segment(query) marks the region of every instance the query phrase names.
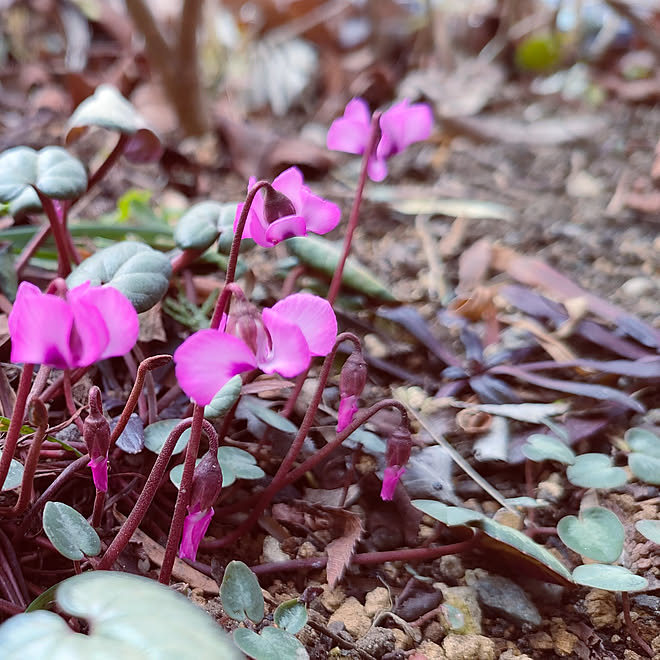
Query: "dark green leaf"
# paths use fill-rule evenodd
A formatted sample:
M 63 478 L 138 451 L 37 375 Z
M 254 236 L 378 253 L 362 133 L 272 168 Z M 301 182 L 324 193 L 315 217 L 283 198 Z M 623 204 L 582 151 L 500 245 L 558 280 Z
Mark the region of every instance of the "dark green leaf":
M 225 415 L 231 408 L 238 399 L 240 395 L 242 384 L 242 380 L 240 375 L 236 375 L 229 380 L 213 398 L 211 402 L 204 408 L 204 416 L 208 419 L 216 419 Z
M 65 503 L 50 501 L 45 504 L 43 515 L 43 523 L 44 531 L 55 548 L 65 557 L 72 560 L 80 561 L 86 556 L 92 557 L 98 555 L 101 549 L 100 539 L 97 533 L 80 513 Z
M 138 312 L 144 312 L 157 303 L 167 291 L 171 274 L 170 262 L 166 256 L 143 243 L 131 241 L 124 241 L 99 251 L 81 263 L 67 278 L 67 283 L 71 289 L 89 280 L 93 286 L 106 284 L 117 289 L 131 301 Z
M 244 396 L 239 405 L 243 414 L 246 412 L 255 417 L 261 422 L 271 427 L 286 433 L 296 434 L 298 430 L 297 426 L 285 417 L 283 417 L 263 404 L 260 400 L 255 397 L 249 396 Z
M 225 205 L 214 201 L 206 201 L 196 204 L 186 211 L 179 220 L 174 231 L 174 236 L 177 246 L 182 249 L 193 249 L 204 250 L 211 246 L 220 233 L 219 221 Z
M 220 595 L 223 607 L 227 615 L 238 621 L 243 621 L 247 618 L 258 624 L 264 617 L 264 600 L 256 575 L 242 562 L 233 560 L 227 565 L 221 586 Z
M 144 446 L 151 451 L 158 454 L 161 450 L 172 430 L 183 420 L 181 419 L 164 419 L 156 422 L 147 426 L 144 430 Z M 181 435 L 176 444 L 172 455 L 178 454 L 185 449 L 189 440 L 191 431 L 189 427 Z

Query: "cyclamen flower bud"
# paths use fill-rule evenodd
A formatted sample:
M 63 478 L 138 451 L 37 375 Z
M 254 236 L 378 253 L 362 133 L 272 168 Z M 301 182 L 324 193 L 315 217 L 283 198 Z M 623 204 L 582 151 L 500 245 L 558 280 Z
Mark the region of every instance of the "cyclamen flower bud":
M 340 376 L 340 401 L 338 415 L 337 432 L 340 432 L 349 425 L 358 409 L 357 401 L 366 384 L 367 376 L 367 365 L 360 349 L 356 349 L 351 354 L 343 365 Z
M 405 471 L 405 464 L 409 461 L 412 445 L 412 440 L 407 423 L 403 423 L 396 428 L 388 439 L 386 454 L 387 467 L 385 468 L 381 493 L 382 500 L 392 500 L 396 486 Z
M 264 205 L 264 217 L 267 223 L 270 224 L 283 217 L 292 216 L 296 216 L 296 210 L 292 201 L 283 193 L 275 189 L 272 185 L 265 186 Z
M 94 482 L 97 491 L 106 492 L 108 487 L 107 459 L 110 446 L 111 430 L 108 420 L 104 417 L 102 408 L 101 393 L 99 387 L 93 386 L 89 392 L 88 399 L 90 411 L 83 424 L 83 439 L 86 444 L 91 461 L 87 464 L 91 469 Z

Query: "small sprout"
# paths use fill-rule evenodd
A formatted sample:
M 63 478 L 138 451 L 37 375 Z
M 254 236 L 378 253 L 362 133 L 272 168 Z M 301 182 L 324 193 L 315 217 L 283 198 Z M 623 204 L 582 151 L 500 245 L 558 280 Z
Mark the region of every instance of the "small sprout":
M 220 596 L 224 610 L 229 617 L 242 623 L 246 618 L 255 623 L 259 623 L 264 618 L 264 599 L 256 576 L 247 565 L 239 561 L 230 561 L 225 570 L 220 590 Z
M 601 488 L 606 489 L 619 487 L 626 483 L 628 479 L 626 472 L 623 468 L 613 466 L 610 458 L 604 454 L 596 453 L 588 453 L 578 456 L 575 460 L 574 464 L 568 467 L 566 473 L 568 480 L 574 485 L 587 488 Z
M 293 635 L 297 634 L 306 625 L 308 617 L 307 610 L 304 604 L 298 599 L 291 599 L 280 604 L 276 609 L 273 616 L 274 623 L 279 628 L 284 630 Z
M 625 538 L 625 531 L 623 525 L 615 514 L 607 509 L 600 507 L 592 507 L 582 511 L 579 518 L 575 516 L 566 516 L 560 520 L 557 526 L 557 533 L 564 544 L 579 554 L 599 562 L 608 563 L 616 562 L 622 552 Z

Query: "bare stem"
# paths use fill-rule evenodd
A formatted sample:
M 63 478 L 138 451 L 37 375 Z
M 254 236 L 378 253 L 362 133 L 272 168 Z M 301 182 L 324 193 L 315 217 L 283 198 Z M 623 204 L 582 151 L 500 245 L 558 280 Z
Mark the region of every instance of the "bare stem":
M 63 376 L 64 376 L 63 384 L 65 399 L 67 410 L 72 417 L 76 412 L 76 407 L 73 398 L 71 380 L 70 378 L 71 374 L 69 369 L 65 369 Z M 82 434 L 84 426 L 82 421 L 79 416 L 75 416 L 74 421 L 80 433 Z
M 649 658 L 653 658 L 654 654 L 653 650 L 649 644 L 641 637 L 631 618 L 630 601 L 628 592 L 622 592 L 622 600 L 625 625 L 628 632 L 633 639 Z
M 65 235 L 68 231 L 65 225 L 61 222 L 54 205 L 51 199 L 35 188 L 42 205 L 42 207 L 48 218 L 55 241 L 58 254 L 58 276 L 64 278 L 70 274 L 71 270 L 69 258 L 70 254 L 68 242 Z

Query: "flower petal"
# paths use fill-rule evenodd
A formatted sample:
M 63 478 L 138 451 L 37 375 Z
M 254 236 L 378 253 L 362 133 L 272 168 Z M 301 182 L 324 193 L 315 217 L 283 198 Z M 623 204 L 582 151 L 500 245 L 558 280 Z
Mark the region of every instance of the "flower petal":
M 183 391 L 199 405 L 207 405 L 221 388 L 234 376 L 257 366 L 255 356 L 241 339 L 212 329 L 204 329 L 193 334 L 181 344 L 174 354 L 176 376 Z
M 375 156 L 369 159 L 367 168 L 369 177 L 372 181 L 378 182 L 384 180 L 387 175 L 388 171 L 387 165 L 384 159 L 380 159 Z
M 285 377 L 293 377 L 299 374 L 307 368 L 311 357 L 307 342 L 300 328 L 293 322 L 271 309 L 265 308 L 262 313 L 262 321 L 270 336 L 271 346 L 265 346 L 263 342 L 259 345 L 257 356 L 259 368 L 266 373 L 276 372 Z
M 306 219 L 300 215 L 284 216 L 273 222 L 269 225 L 265 233 L 266 240 L 271 246 L 275 245 L 283 240 L 296 236 L 304 236 L 307 234 Z
M 305 188 L 302 194 L 302 202 L 300 212 L 305 218 L 307 231 L 311 231 L 320 234 L 325 234 L 333 230 L 339 222 L 341 217 L 341 210 L 337 205 L 313 194 L 309 189 Z
M 358 397 L 352 394 L 351 396 L 345 397 L 340 400 L 337 419 L 337 425 L 336 430 L 338 434 L 347 427 L 351 422 L 358 409 L 357 401 Z
M 401 477 L 405 471 L 405 467 L 401 467 L 394 465 L 396 466 L 389 466 L 385 468 L 384 473 L 381 492 L 381 499 L 385 501 L 393 500 L 393 498 L 396 487 Z
M 94 484 L 97 491 L 103 492 L 107 492 L 108 488 L 108 461 L 107 457 L 99 456 L 91 460 L 87 465 L 91 468 Z
M 109 333 L 102 314 L 91 301 L 87 293 L 94 290 L 86 285 L 81 285 L 67 294 L 67 298 L 74 320 L 69 343 L 71 348 L 72 362 L 75 367 L 84 367 L 90 365 L 99 359 L 109 342 Z M 82 289 L 82 295 L 78 295 L 77 289 Z
M 21 363 L 44 364 L 57 368 L 64 369 L 73 367 L 69 340 L 73 323 L 73 315 L 66 301 L 54 295 L 40 293 L 39 288 L 28 282 L 22 282 L 19 286 L 14 304 L 8 319 L 9 332 L 12 340 L 11 355 L 12 362 Z
M 183 530 L 179 553 L 179 558 L 195 561 L 199 545 L 205 534 L 209 526 L 214 513 L 213 507 L 206 510 L 198 511 L 194 509 L 189 512 L 184 520 Z
M 407 99 L 383 113 L 380 120 L 380 124 L 383 134 L 389 137 L 391 144 L 388 155 L 401 152 L 412 143 L 427 139 L 431 133 L 433 122 L 433 117 L 430 107 L 424 103 L 410 105 Z
M 332 150 L 342 151 L 357 154 L 363 153 L 368 139 L 371 116 L 367 103 L 362 98 L 354 98 L 347 105 L 343 117 L 335 120 L 330 127 L 327 137 L 327 147 Z
M 274 189 L 282 193 L 288 197 L 295 207 L 296 211 L 300 213 L 301 207 L 301 192 L 304 187 L 303 182 L 303 176 L 300 170 L 296 167 L 291 167 L 284 171 L 273 180 L 272 185 Z
M 299 293 L 288 296 L 274 305 L 272 311 L 298 326 L 306 339 L 311 355 L 326 356 L 333 348 L 337 333 L 337 323 L 335 313 L 327 300 L 315 295 L 304 293 Z

